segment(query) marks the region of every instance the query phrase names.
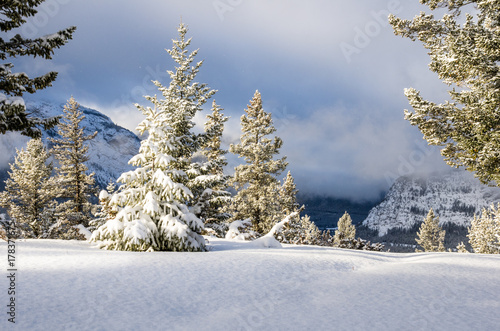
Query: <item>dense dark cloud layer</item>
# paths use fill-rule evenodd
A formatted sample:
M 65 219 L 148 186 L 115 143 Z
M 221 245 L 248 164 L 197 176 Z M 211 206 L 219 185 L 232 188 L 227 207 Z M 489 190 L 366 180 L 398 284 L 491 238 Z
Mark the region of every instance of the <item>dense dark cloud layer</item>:
M 73 40 L 57 52 L 53 61 L 17 60 L 17 69 L 33 74 L 45 73 L 48 69 L 60 71 L 59 78 L 52 88 L 37 94 L 35 98 L 46 98 L 64 101 L 72 95 L 82 104 L 105 112 L 119 124 L 134 129 L 142 117 L 132 103 L 147 104 L 142 95 L 156 93 L 151 80 L 169 81 L 165 71 L 174 65 L 164 49 L 171 47 L 171 40 L 177 36 L 176 27 L 181 20 L 189 25 L 193 49 L 200 48 L 199 59 L 205 59 L 199 79 L 218 91 L 215 98 L 231 117 L 225 139 L 229 144 L 239 138 L 239 119 L 256 89 L 262 93 L 265 110 L 271 111 L 280 136 L 284 139 L 283 154 L 287 155 L 290 166 L 301 190 L 359 199 L 375 199 L 398 176 L 417 171 L 429 171 L 445 168 L 437 150 L 427 146 L 418 131 L 403 119 L 403 111 L 408 105 L 402 89 L 411 86 L 421 90 L 424 96 L 439 102 L 446 98 L 445 88 L 435 75 L 427 70 L 428 57 L 421 45 L 395 36 L 386 19 L 390 12 L 409 19 L 425 8 L 416 1 L 378 0 L 338 1 L 314 0 L 214 0 L 144 1 L 47 0 L 36 17 L 20 31 L 27 36 L 38 36 L 72 25 L 79 27 Z

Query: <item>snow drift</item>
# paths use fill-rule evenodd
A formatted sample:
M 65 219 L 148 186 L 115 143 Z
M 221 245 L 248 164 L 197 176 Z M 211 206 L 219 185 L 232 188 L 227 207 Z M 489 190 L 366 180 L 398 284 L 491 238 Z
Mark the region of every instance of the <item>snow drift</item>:
M 328 330 L 494 330 L 500 325 L 500 278 L 500 256 L 472 254 L 444 253 L 398 254 L 346 250 L 322 247 L 285 245 L 280 249 L 258 248 L 253 243 L 209 238 L 210 253 L 193 253 L 154 252 L 146 253 L 110 251 L 100 250 L 88 242 L 49 240 L 29 240 L 17 242 L 17 260 L 18 274 L 16 299 L 18 310 L 15 329 L 23 330 Z M 4 313 L 0 328 L 4 330 L 14 330 Z M 3 277 L 1 298 L 6 305 L 7 278 Z M 6 243 L 2 241 L 0 252 L 6 258 Z

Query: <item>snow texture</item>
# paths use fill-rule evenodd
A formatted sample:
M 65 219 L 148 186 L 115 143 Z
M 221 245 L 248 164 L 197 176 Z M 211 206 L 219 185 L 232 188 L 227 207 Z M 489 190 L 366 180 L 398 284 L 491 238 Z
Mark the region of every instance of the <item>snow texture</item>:
M 490 255 L 449 253 L 423 253 L 401 254 L 345 250 L 325 247 L 284 245 L 282 249 L 261 249 L 248 242 L 210 238 L 211 253 L 158 252 L 144 253 L 100 250 L 85 241 L 29 240 L 17 242 L 16 325 L 9 323 L 5 315 L 0 322 L 0 329 L 6 330 L 245 330 L 498 330 L 500 305 L 500 255 Z M 7 302 L 8 278 L 3 276 L 1 302 Z M 0 242 L 0 255 L 7 257 L 7 242 Z

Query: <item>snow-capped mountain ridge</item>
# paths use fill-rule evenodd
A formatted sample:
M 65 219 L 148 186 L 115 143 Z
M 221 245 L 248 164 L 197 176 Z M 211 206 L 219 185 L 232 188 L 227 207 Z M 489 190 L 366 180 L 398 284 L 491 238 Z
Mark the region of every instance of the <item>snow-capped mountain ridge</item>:
M 390 189 L 385 198 L 380 204 L 372 209 L 363 223 L 372 229 L 378 230 L 380 235 L 386 234 L 389 229 L 398 227 L 408 229 L 416 223 L 421 222 L 431 207 L 440 218 L 441 223 L 449 222 L 459 225 L 468 226 L 474 215 L 480 213 L 483 208 L 487 208 L 492 204 L 500 201 L 500 187 L 490 187 L 481 183 L 469 173 L 461 170 L 456 170 L 448 173 L 436 173 L 425 178 L 420 176 L 404 176 L 397 179 Z

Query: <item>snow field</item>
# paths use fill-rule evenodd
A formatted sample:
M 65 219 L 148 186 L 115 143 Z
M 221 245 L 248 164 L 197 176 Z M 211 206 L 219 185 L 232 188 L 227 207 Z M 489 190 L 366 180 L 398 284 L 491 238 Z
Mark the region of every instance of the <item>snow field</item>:
M 285 245 L 280 249 L 263 248 L 253 243 L 209 238 L 211 252 L 199 253 L 160 252 L 144 253 L 100 250 L 88 242 L 52 240 L 29 240 L 17 242 L 17 313 L 15 326 L 8 322 L 5 312 L 0 325 L 2 330 L 449 330 L 498 330 L 500 326 L 500 255 L 488 255 L 447 253 L 396 254 L 335 249 L 322 247 Z M 3 276 L 2 287 L 3 308 L 7 303 L 8 279 Z M 6 243 L 2 241 L 0 253 L 7 258 Z

